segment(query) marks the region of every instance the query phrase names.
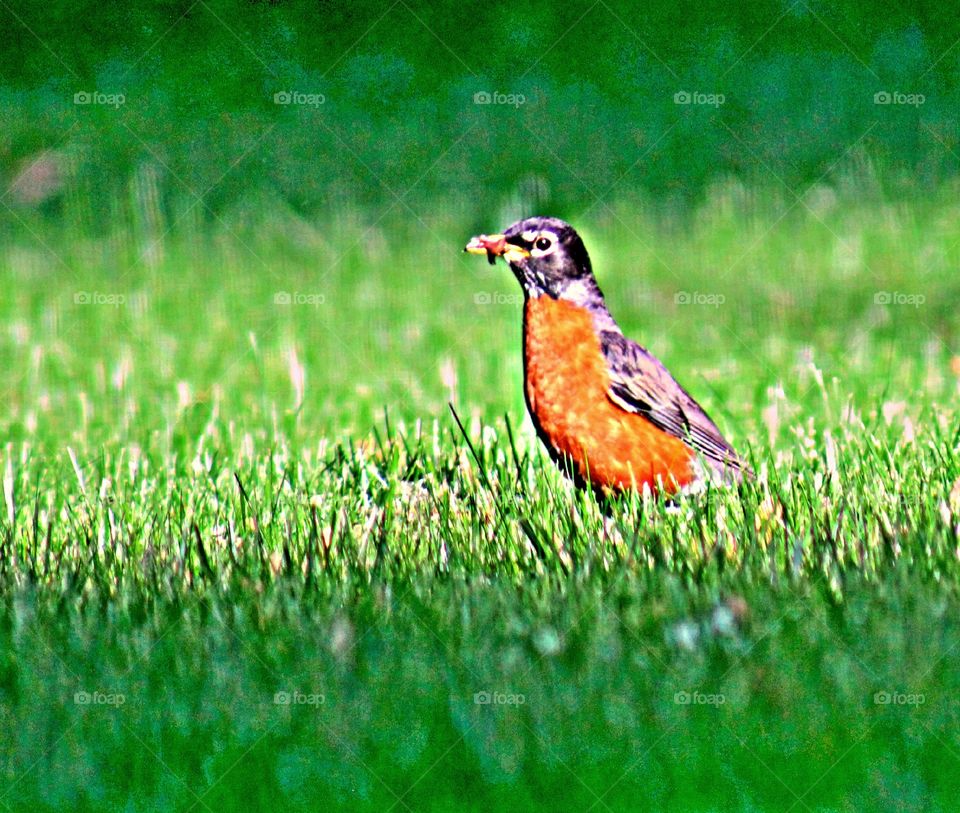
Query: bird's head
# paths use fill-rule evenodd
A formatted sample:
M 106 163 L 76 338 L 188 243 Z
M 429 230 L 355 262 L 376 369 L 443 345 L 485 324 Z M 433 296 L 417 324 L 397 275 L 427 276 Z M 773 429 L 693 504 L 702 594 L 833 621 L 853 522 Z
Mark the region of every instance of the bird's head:
M 560 219 L 549 217 L 531 217 L 513 224 L 501 234 L 479 236 L 472 238 L 465 248 L 466 252 L 486 255 L 492 265 L 497 257 L 502 257 L 509 265 L 523 288 L 526 297 L 533 298 L 545 295 L 558 299 L 583 300 L 599 294 L 592 273 L 590 260 L 581 238 L 571 226 Z

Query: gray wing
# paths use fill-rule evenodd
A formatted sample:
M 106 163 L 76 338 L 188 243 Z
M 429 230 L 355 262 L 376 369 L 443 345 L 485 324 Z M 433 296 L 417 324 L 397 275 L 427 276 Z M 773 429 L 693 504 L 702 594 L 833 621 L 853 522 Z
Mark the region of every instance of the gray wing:
M 608 396 L 611 401 L 626 411 L 642 415 L 659 428 L 680 439 L 703 456 L 715 469 L 738 475 L 742 473 L 750 474 L 749 468 L 723 436 L 710 418 L 694 399 L 679 385 L 659 360 L 641 346 L 615 331 L 604 331 L 600 333 L 601 345 L 610 373 Z

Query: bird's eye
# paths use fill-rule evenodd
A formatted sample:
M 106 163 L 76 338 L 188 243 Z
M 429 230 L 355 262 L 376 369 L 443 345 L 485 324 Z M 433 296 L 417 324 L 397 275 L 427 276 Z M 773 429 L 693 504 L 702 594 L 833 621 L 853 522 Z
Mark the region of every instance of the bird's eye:
M 551 247 L 552 242 L 549 238 L 545 237 L 539 237 L 535 243 L 535 248 L 540 251 L 545 251 Z

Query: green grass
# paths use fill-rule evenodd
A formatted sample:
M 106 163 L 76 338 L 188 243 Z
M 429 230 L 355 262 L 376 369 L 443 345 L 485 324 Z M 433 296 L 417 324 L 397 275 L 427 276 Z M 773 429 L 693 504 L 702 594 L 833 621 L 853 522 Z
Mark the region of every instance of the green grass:
M 757 480 L 669 504 L 626 499 L 605 518 L 589 495 L 576 493 L 544 457 L 522 408 L 518 289 L 507 271 L 459 253 L 469 235 L 506 226 L 442 206 L 399 212 L 345 208 L 327 222 L 307 221 L 270 199 L 163 237 L 144 198 L 118 200 L 118 230 L 97 237 L 25 211 L 6 224 L 0 256 L 0 364 L 6 372 L 0 427 L 4 506 L 0 520 L 0 808 L 158 810 L 281 806 L 291 809 L 448 809 L 949 810 L 958 792 L 960 479 L 957 356 L 960 242 L 955 187 L 921 200 L 886 200 L 858 173 L 810 191 L 801 204 L 768 188 L 718 182 L 695 211 L 667 216 L 641 198 L 567 215 L 583 232 L 612 311 L 628 334 L 656 352 L 754 463 Z M 314 297 L 315 304 L 276 304 L 277 293 Z M 277 704 L 277 692 L 297 693 L 311 703 Z M 447 404 L 452 401 L 467 430 L 460 433 Z M 482 692 L 511 703 L 475 703 Z

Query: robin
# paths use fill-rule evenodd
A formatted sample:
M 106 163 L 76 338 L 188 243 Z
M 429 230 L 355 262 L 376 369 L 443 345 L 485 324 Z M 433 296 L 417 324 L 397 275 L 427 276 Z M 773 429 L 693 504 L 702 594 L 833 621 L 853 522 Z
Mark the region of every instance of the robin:
M 672 494 L 712 473 L 737 480 L 750 471 L 700 405 L 683 389 L 655 356 L 625 336 L 608 310 L 580 235 L 567 223 L 556 218 L 534 217 L 515 223 L 502 234 L 474 236 L 464 251 L 486 256 L 492 265 L 498 257 L 505 259 L 524 291 L 523 343 L 525 400 L 536 430 L 554 461 L 581 486 L 589 485 L 605 497 L 636 488 Z

